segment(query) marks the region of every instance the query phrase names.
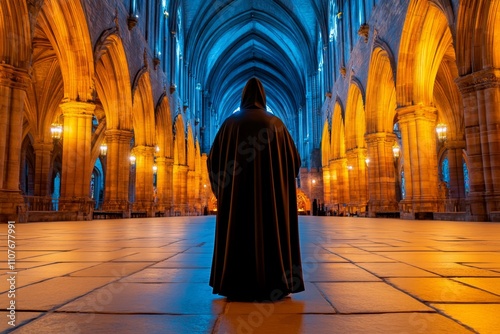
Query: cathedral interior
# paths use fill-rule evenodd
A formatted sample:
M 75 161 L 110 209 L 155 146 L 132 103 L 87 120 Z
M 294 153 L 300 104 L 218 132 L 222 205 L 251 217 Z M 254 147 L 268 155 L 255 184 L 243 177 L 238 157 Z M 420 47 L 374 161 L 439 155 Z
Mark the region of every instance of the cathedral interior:
M 266 88 L 268 110 L 285 122 L 300 153 L 303 165 L 297 180 L 299 213 L 312 214 L 312 203 L 316 198 L 320 214 L 500 222 L 500 1 L 496 0 L 188 0 L 1 0 L 0 13 L 0 220 L 32 221 L 83 220 L 102 218 L 204 215 L 216 211 L 216 202 L 210 190 L 206 164 L 207 155 L 221 122 L 238 109 L 244 84 L 250 77 L 258 77 Z

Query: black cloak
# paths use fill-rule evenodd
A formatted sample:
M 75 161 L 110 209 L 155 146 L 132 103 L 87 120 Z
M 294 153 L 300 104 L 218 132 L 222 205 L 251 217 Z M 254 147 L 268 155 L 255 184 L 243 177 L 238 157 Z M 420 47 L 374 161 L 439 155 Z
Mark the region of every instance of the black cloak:
M 297 150 L 290 134 L 281 120 L 266 111 L 266 99 L 263 86 L 257 78 L 251 78 L 243 90 L 240 110 L 226 119 L 216 136 L 207 161 L 209 175 L 212 189 L 217 199 L 217 214 L 214 250 L 210 281 L 214 293 L 238 300 L 278 300 L 291 293 L 304 291 L 300 253 L 295 179 L 298 174 L 301 162 Z

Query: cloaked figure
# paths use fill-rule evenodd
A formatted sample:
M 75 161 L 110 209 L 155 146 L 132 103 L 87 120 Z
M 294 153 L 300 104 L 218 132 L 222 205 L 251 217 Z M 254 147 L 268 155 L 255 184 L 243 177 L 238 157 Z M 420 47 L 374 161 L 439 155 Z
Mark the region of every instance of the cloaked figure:
M 210 281 L 213 292 L 233 300 L 254 301 L 274 301 L 279 300 L 291 293 L 296 293 L 304 290 L 300 253 L 295 179 L 298 174 L 301 162 L 300 157 L 290 134 L 281 120 L 266 111 L 266 98 L 263 86 L 257 78 L 251 78 L 243 90 L 240 110 L 226 119 L 217 134 L 207 160 L 208 169 L 212 189 L 217 199 L 217 214 L 214 250 Z

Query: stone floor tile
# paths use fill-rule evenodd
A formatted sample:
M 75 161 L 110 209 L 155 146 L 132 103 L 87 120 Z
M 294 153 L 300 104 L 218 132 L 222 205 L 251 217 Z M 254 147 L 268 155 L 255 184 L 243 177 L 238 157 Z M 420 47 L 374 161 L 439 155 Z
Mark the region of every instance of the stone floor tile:
M 250 314 L 254 312 L 259 312 L 268 315 L 276 313 L 277 314 L 301 314 L 306 313 L 329 314 L 335 313 L 335 309 L 333 307 L 325 298 L 316 286 L 311 283 L 306 283 L 305 287 L 305 291 L 298 293 L 292 294 L 280 301 L 263 303 L 241 302 L 228 301 L 224 314 Z
M 78 277 L 58 277 L 24 287 L 22 287 L 16 290 L 16 305 L 19 310 L 30 311 L 48 311 L 55 307 L 66 303 L 110 282 L 110 278 Z M 8 302 L 7 293 L 0 294 L 0 305 L 7 305 Z
M 202 269 L 180 268 L 148 268 L 125 278 L 123 281 L 129 282 L 146 283 L 204 283 L 208 285 L 210 274 L 210 269 L 206 268 Z
M 500 325 L 500 304 L 433 304 L 431 305 L 441 310 L 452 318 L 482 334 L 492 334 L 499 333 Z
M 317 283 L 318 287 L 333 305 L 340 313 L 374 313 L 397 312 L 423 312 L 433 311 L 429 307 L 423 304 L 419 301 L 383 282 L 340 282 L 338 283 Z
M 142 314 L 125 315 L 115 314 L 61 313 L 52 313 L 42 317 L 15 331 L 12 333 L 19 334 L 31 334 L 78 333 L 107 334 L 111 333 L 128 334 L 133 334 L 146 333 L 151 334 L 170 333 L 174 334 L 189 333 L 197 334 L 206 333 L 210 333 L 215 324 L 216 316 L 208 315 L 164 315 Z
M 133 255 L 136 252 L 131 252 L 127 250 L 122 250 L 107 252 L 93 251 L 91 248 L 90 251 L 81 251 L 59 252 L 47 255 L 32 257 L 29 259 L 32 261 L 43 261 L 66 262 L 86 262 L 105 261 L 109 261 L 121 258 L 127 256 Z
M 37 312 L 28 312 L 16 311 L 15 316 L 15 323 L 14 321 L 15 326 L 9 325 L 9 321 L 13 321 L 7 316 L 11 314 L 4 310 L 0 311 L 0 319 L 3 319 L 0 322 L 0 333 L 6 333 L 14 329 L 19 328 L 30 321 L 40 316 L 43 313 Z M 18 332 L 20 331 L 15 331 Z
M 455 303 L 458 302 L 470 303 L 483 302 L 500 302 L 500 296 L 496 296 L 490 293 L 474 288 L 468 286 L 462 283 L 446 278 L 389 278 L 388 281 L 389 282 L 398 288 L 403 290 L 423 301 L 440 303 L 445 302 Z
M 456 263 L 428 263 L 424 264 L 414 264 L 416 266 L 439 275 L 445 277 L 470 277 L 468 276 L 478 277 L 495 276 L 500 277 L 500 273 L 490 270 L 480 269 Z
M 157 262 L 165 260 L 170 258 L 178 253 L 156 252 L 150 252 L 146 250 L 141 250 L 134 248 L 133 250 L 137 254 L 126 256 L 113 260 L 113 262 Z
M 59 309 L 59 311 L 72 312 L 128 313 L 169 314 L 204 314 L 206 315 L 222 313 L 225 303 L 225 298 L 212 294 L 212 288 L 208 284 L 194 283 L 160 283 L 156 284 L 142 283 L 116 282 L 112 286 L 108 286 L 98 289 L 83 297 L 71 302 Z
M 341 263 L 344 262 L 344 263 L 349 261 L 346 259 L 334 254 L 330 253 L 311 253 L 307 254 L 302 254 L 302 262 L 323 263 L 333 263 L 337 262 Z
M 428 271 L 420 269 L 410 265 L 404 263 L 396 262 L 392 262 L 388 263 L 357 263 L 357 265 L 372 273 L 378 277 L 382 278 L 391 277 L 436 277 L 437 275 Z
M 312 282 L 321 282 L 344 281 L 379 281 L 379 278 L 351 263 L 302 263 L 302 265 L 304 280 Z
M 113 277 L 117 279 L 127 276 L 143 269 L 151 265 L 155 262 L 107 262 L 84 269 L 71 273 L 70 276 L 81 277 Z
M 100 264 L 100 262 L 63 262 L 61 263 L 53 263 L 42 266 L 38 266 L 31 269 L 27 269 L 19 272 L 21 276 L 43 276 L 49 278 L 61 276 L 65 275 L 87 268 Z
M 264 313 L 256 311 L 247 315 L 227 314 L 221 315 L 216 325 L 214 333 L 263 334 L 277 333 L 322 334 L 377 334 L 398 333 L 419 334 L 423 333 L 444 334 L 463 334 L 472 332 L 453 321 L 441 315 L 434 313 L 399 313 L 377 314 L 348 315 L 288 314 L 280 314 L 274 313 L 268 316 Z
M 498 278 L 454 278 L 454 280 L 458 281 L 477 288 L 487 291 L 500 296 L 500 277 Z

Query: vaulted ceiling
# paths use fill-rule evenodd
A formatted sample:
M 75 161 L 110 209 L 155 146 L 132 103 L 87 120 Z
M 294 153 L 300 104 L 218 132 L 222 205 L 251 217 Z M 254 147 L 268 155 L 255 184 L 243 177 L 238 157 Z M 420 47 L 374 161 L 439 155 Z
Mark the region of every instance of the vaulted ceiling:
M 327 35 L 327 17 L 329 1 L 319 0 L 181 0 L 184 13 L 182 13 L 185 40 L 184 59 L 187 64 L 191 74 L 202 85 L 202 89 L 210 94 L 210 98 L 217 109 L 220 119 L 224 119 L 239 106 L 242 90 L 248 78 L 255 76 L 262 80 L 267 93 L 268 105 L 278 116 L 285 120 L 306 103 L 307 87 L 307 77 L 318 70 L 318 45 L 319 37 Z

